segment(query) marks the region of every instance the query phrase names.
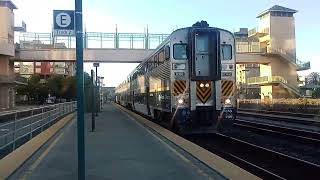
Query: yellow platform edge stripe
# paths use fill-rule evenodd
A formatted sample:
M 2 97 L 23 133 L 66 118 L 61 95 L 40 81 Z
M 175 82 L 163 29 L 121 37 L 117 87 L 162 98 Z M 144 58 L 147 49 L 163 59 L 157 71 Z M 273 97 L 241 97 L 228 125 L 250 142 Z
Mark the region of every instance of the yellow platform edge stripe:
M 61 129 L 69 122 L 75 117 L 75 113 L 71 113 L 60 120 L 50 127 L 15 150 L 0 160 L 0 179 L 6 179 L 11 175 L 26 161 L 39 149 L 48 141 Z
M 131 116 L 136 120 L 145 126 L 152 129 L 158 133 L 162 136 L 178 146 L 197 159 L 205 164 L 209 167 L 217 171 L 227 178 L 233 180 L 258 180 L 262 179 L 258 177 L 245 170 L 234 164 L 218 156 L 199 146 L 187 140 L 156 124 L 131 111 L 128 110 L 118 104 L 112 103 L 117 107 Z

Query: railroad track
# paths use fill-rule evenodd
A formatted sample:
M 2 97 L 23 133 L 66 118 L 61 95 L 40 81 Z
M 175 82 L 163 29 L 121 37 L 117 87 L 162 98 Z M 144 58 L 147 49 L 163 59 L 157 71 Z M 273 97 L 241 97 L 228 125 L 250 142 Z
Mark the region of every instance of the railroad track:
M 304 144 L 312 145 L 313 146 L 318 145 L 320 148 L 320 133 L 306 130 L 276 125 L 258 122 L 241 119 L 236 119 L 234 125 L 238 127 L 247 129 L 260 133 L 279 136 L 282 136 L 288 139 L 292 139 L 294 141 L 300 142 Z
M 211 134 L 196 136 L 188 137 L 186 138 L 194 142 L 212 152 L 219 155 L 224 158 L 234 163 L 256 175 L 264 179 L 306 179 L 306 177 L 319 177 L 320 173 L 320 165 L 309 162 L 293 157 L 250 143 L 240 140 L 230 136 L 218 133 Z
M 212 134 L 188 135 L 183 137 L 187 139 L 231 162 L 248 171 L 264 179 L 306 179 L 306 177 L 320 177 L 320 165 L 309 162 L 304 160 L 289 156 L 285 154 L 268 149 L 224 134 L 218 133 L 213 133 Z
M 292 113 L 288 112 L 270 111 L 255 110 L 243 109 L 239 109 L 237 113 L 238 118 L 239 117 L 250 117 L 266 119 L 277 121 L 287 122 L 299 124 L 316 126 L 320 126 L 320 115 L 312 114 Z

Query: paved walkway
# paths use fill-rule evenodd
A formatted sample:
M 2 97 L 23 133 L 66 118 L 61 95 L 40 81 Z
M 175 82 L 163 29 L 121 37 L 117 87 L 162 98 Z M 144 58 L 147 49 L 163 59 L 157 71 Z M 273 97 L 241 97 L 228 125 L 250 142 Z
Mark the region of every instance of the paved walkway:
M 193 180 L 214 179 L 224 179 L 219 174 L 205 166 L 175 146 L 171 144 L 161 137 L 152 133 L 134 120 L 129 117 L 111 104 L 107 104 L 96 121 L 96 132 L 90 132 L 91 127 L 90 114 L 86 114 L 86 167 L 88 180 L 112 179 L 117 180 L 128 179 L 133 180 L 151 180 L 180 179 L 184 180 L 189 179 Z M 77 179 L 76 123 L 73 121 L 68 126 L 49 143 L 44 146 L 38 153 L 21 167 L 10 179 L 51 180 L 70 180 Z

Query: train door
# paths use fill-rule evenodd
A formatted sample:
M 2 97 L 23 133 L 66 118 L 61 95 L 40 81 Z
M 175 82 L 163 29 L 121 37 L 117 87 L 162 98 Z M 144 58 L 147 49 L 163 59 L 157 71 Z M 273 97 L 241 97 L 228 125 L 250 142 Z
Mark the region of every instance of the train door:
M 135 107 L 134 103 L 135 101 L 135 94 L 133 89 L 132 94 L 132 108 L 134 111 Z
M 150 102 L 150 98 L 149 87 L 146 87 L 146 99 L 147 113 L 149 115 L 151 115 L 150 107 L 150 103 L 148 102 Z

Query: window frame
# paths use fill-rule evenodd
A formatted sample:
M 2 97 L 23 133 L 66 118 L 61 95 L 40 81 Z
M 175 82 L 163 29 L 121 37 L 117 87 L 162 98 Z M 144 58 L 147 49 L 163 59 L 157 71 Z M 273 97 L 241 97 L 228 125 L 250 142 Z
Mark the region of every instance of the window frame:
M 159 65 L 164 63 L 165 59 L 166 61 L 164 49 L 161 49 L 158 54 L 158 63 Z
M 165 56 L 165 60 L 169 60 L 170 58 L 170 47 L 168 44 L 166 47 L 165 45 L 164 52 L 165 55 L 163 56 Z
M 221 60 L 232 60 L 233 58 L 233 49 L 231 44 L 221 44 L 221 52 L 222 56 Z M 231 54 L 230 59 L 226 59 L 224 58 L 225 56 L 224 55 L 223 46 L 229 46 L 230 48 L 230 52 Z
M 186 43 L 175 43 L 173 46 L 173 59 L 178 60 L 187 60 L 188 59 L 187 54 L 188 54 L 187 49 L 188 44 Z M 176 58 L 175 55 L 175 46 L 177 46 L 178 45 L 184 45 L 186 48 L 186 58 Z

